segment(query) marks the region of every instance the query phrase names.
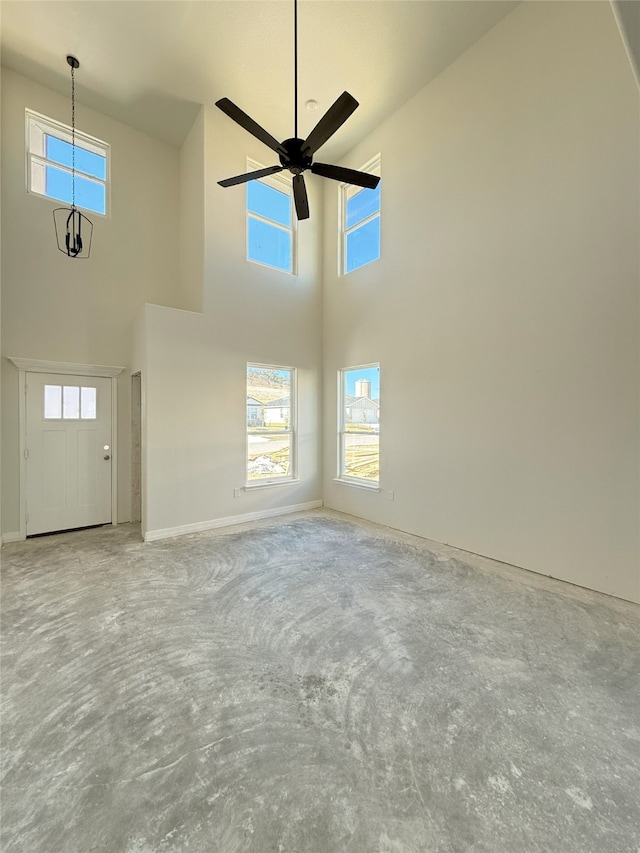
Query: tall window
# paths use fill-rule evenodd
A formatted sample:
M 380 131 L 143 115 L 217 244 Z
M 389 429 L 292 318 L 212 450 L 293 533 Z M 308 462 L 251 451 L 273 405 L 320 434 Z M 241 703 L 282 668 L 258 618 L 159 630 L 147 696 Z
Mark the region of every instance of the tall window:
M 296 370 L 292 368 L 248 363 L 247 371 L 247 485 L 276 483 L 294 479 L 295 473 Z
M 27 179 L 28 191 L 63 203 L 72 204 L 72 173 L 73 161 L 72 128 L 26 109 Z M 108 201 L 109 144 L 75 130 L 75 202 L 77 207 L 100 214 L 106 214 Z
M 379 183 L 376 189 L 367 189 L 345 184 L 341 187 L 342 194 L 342 273 L 349 273 L 379 258 L 380 254 L 380 200 L 381 184 Z M 364 166 L 362 170 L 376 175 L 380 175 L 380 158 L 378 157 Z
M 343 480 L 375 488 L 379 482 L 380 376 L 379 363 L 358 367 L 339 370 L 340 417 L 339 422 L 339 454 L 338 477 Z
M 291 181 L 281 175 L 277 174 L 260 180 L 249 181 L 246 185 L 247 229 L 247 259 L 290 273 L 295 273 L 295 236 Z M 248 165 L 249 171 L 260 169 L 261 165 L 249 160 Z

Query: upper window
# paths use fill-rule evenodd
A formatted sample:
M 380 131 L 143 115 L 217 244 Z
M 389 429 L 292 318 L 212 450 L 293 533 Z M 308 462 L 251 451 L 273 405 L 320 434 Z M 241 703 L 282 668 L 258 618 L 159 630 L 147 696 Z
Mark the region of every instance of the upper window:
M 379 482 L 380 376 L 379 364 L 339 370 L 340 417 L 339 424 L 339 454 L 338 477 L 344 481 L 369 486 L 377 486 Z
M 380 192 L 381 184 L 379 183 L 376 189 L 368 189 L 346 184 L 341 187 L 342 216 L 342 273 L 348 273 L 380 258 Z M 362 171 L 380 175 L 380 158 L 378 157 L 363 167 Z
M 29 192 L 68 204 L 72 203 L 72 170 L 74 163 L 72 140 L 72 128 L 27 109 L 26 115 L 27 165 L 27 187 Z M 105 215 L 107 210 L 109 163 L 109 144 L 75 130 L 75 203 L 78 208 Z
M 247 440 L 247 485 L 276 483 L 295 479 L 295 398 L 296 370 L 292 368 L 253 364 L 247 364 L 247 414 L 246 418 Z
M 295 273 L 295 232 L 291 181 L 281 175 L 277 174 L 260 180 L 248 181 L 246 186 L 247 226 L 247 259 L 290 273 Z M 249 160 L 248 165 L 249 171 L 260 169 L 261 165 Z

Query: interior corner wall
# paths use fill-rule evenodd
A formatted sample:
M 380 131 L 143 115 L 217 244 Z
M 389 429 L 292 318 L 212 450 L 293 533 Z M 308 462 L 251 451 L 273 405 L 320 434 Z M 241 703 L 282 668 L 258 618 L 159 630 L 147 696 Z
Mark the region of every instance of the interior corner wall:
M 325 196 L 324 356 L 325 392 L 324 501 L 330 507 L 625 599 L 640 601 L 639 500 L 640 449 L 639 268 L 639 94 L 608 2 L 524 2 L 352 152 L 343 164 L 357 168 L 378 152 L 382 159 L 382 258 L 345 277 L 336 276 L 338 191 L 328 181 Z M 380 492 L 336 484 L 337 369 L 377 361 L 381 363 Z
M 310 219 L 298 225 L 298 276 L 247 261 L 245 187 L 222 188 L 216 182 L 222 178 L 245 171 L 247 155 L 260 161 L 272 153 L 218 111 L 205 107 L 192 133 L 203 133 L 204 239 L 203 313 L 174 310 L 148 304 L 144 310 L 145 344 L 143 390 L 146 415 L 146 481 L 142 498 L 147 510 L 143 528 L 148 539 L 163 536 L 316 503 L 321 501 L 320 441 L 321 351 L 321 278 L 322 196 L 314 182 L 309 182 Z M 246 474 L 246 362 L 296 367 L 298 376 L 298 477 L 295 483 L 245 490 Z
M 179 189 L 179 151 L 103 115 L 77 104 L 77 128 L 111 144 L 111 209 L 109 217 L 93 216 L 94 228 L 90 258 L 73 261 L 57 250 L 51 212 L 58 204 L 26 192 L 25 159 L 25 107 L 68 124 L 70 117 L 69 99 L 4 68 L 2 77 L 2 372 L 3 379 L 2 506 L 2 531 L 12 533 L 19 531 L 19 447 L 17 371 L 6 357 L 13 356 L 55 361 L 130 366 L 134 316 L 146 301 L 180 306 L 178 227 Z M 130 509 L 130 378 L 127 371 L 118 380 L 118 445 L 119 521 L 128 521 Z
M 640 4 L 635 0 L 611 0 L 613 9 L 620 31 L 621 37 L 625 46 L 638 86 L 640 86 Z
M 204 109 L 202 107 L 180 151 L 180 214 L 179 218 L 180 238 L 180 261 L 181 307 L 191 311 L 201 311 L 203 306 L 204 259 Z

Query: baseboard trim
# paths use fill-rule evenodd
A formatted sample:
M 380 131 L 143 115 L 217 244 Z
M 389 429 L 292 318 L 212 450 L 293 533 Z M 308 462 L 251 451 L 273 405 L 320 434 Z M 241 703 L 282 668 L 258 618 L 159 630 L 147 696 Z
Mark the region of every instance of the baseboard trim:
M 21 541 L 23 537 L 21 535 L 19 531 L 3 533 L 0 539 L 1 544 L 9 543 L 14 542 Z
M 323 507 L 322 499 L 288 506 L 215 519 L 207 521 L 181 525 L 176 527 L 147 531 L 144 536 L 145 543 L 184 535 L 263 519 Z

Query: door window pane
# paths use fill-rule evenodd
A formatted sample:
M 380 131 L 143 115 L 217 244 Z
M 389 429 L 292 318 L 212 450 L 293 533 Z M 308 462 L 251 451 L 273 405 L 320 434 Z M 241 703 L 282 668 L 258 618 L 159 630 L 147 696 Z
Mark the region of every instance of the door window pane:
M 62 387 L 58 385 L 44 385 L 44 415 L 45 419 L 60 419 L 62 416 Z
M 75 419 L 94 420 L 97 416 L 97 388 L 90 387 L 50 385 L 44 384 L 44 419 Z
M 96 419 L 96 387 L 81 387 L 81 419 Z
M 78 419 L 80 416 L 80 388 L 77 386 L 63 386 L 63 419 Z

